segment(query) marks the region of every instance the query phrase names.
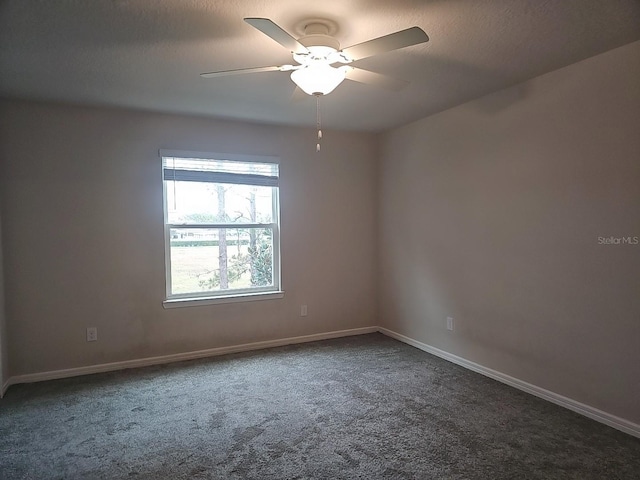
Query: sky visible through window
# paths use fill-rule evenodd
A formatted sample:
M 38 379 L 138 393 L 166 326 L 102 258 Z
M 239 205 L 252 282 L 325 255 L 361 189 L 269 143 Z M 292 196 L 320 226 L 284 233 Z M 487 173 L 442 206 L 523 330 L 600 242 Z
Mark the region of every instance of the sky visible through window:
M 203 183 L 199 182 L 167 181 L 167 204 L 168 224 L 197 223 L 272 223 L 273 201 L 272 187 Z M 224 212 L 219 212 L 218 187 L 224 188 Z M 252 219 L 250 200 L 252 194 L 255 195 L 255 204 L 256 218 Z

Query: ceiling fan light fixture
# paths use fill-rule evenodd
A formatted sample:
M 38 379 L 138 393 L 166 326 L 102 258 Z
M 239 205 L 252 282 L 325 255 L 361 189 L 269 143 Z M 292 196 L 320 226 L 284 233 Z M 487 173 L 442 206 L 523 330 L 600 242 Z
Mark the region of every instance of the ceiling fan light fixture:
M 345 78 L 346 70 L 342 68 L 335 68 L 329 65 L 322 64 L 310 65 L 292 72 L 291 77 L 292 81 L 306 93 L 309 95 L 325 95 L 333 91 Z

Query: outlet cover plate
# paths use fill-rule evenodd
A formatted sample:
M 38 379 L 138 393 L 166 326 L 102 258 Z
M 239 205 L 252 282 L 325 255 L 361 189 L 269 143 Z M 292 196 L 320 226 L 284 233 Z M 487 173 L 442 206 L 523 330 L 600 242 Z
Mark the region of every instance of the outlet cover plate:
M 97 341 L 97 327 L 88 327 L 86 330 L 86 338 L 87 342 Z

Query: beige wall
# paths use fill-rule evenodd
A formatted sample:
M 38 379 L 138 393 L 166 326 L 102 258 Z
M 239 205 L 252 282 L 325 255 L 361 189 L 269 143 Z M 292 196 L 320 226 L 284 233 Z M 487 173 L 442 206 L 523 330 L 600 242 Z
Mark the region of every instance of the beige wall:
M 394 130 L 385 136 L 380 171 L 380 268 L 381 321 L 384 326 L 420 341 L 639 424 L 640 420 L 640 245 L 599 245 L 598 237 L 640 236 L 640 41 Z M 455 332 L 446 331 L 446 316 L 455 317 Z
M 374 282 L 375 190 L 375 142 L 372 135 L 326 131 L 321 155 L 315 154 L 315 132 L 308 129 L 287 128 L 149 113 L 6 101 L 1 105 L 0 156 L 4 162 L 1 184 L 4 229 L 6 297 L 11 375 L 18 375 L 360 327 L 375 324 Z M 273 155 L 281 157 L 282 279 L 285 299 L 164 310 L 162 304 L 165 286 L 161 171 L 158 148 Z M 99 339 L 94 343 L 85 342 L 85 328 L 96 325 Z M 302 303 L 308 304 L 308 317 L 299 317 Z

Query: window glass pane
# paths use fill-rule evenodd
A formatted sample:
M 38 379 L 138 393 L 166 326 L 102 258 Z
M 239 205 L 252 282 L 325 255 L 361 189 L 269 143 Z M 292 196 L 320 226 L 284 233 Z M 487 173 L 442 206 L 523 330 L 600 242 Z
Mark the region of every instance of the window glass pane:
M 274 187 L 182 181 L 166 181 L 166 195 L 168 223 L 173 224 L 246 223 L 273 223 L 273 203 Z
M 273 229 L 269 228 L 260 228 L 190 229 L 186 228 L 174 228 L 170 230 L 171 280 L 171 295 L 190 293 L 203 294 L 215 292 L 273 286 Z

